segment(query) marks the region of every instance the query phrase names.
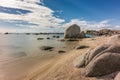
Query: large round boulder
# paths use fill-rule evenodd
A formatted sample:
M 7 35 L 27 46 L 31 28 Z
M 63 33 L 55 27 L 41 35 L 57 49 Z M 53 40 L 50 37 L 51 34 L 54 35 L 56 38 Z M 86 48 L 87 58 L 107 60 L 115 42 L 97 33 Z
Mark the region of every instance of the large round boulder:
M 120 60 L 119 62 L 120 58 L 120 53 L 112 53 L 106 52 L 108 53 L 105 53 L 101 55 L 97 58 L 91 61 L 86 67 L 84 71 L 85 75 L 86 76 L 90 77 L 94 77 L 106 75 L 117 71 L 120 71 Z
M 64 35 L 64 37 L 65 39 L 70 38 L 78 38 L 78 37 L 80 33 L 80 27 L 78 25 L 74 24 L 70 26 L 65 30 Z

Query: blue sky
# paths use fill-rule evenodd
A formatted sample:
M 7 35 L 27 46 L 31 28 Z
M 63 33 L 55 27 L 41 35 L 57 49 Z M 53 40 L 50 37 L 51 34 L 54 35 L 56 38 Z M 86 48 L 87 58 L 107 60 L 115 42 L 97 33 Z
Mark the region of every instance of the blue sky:
M 66 27 L 69 26 L 73 24 L 77 24 L 83 29 L 81 30 L 91 29 L 95 29 L 97 30 L 105 28 L 114 29 L 120 29 L 120 4 L 120 0 L 2 0 L 0 4 L 0 32 L 63 32 Z

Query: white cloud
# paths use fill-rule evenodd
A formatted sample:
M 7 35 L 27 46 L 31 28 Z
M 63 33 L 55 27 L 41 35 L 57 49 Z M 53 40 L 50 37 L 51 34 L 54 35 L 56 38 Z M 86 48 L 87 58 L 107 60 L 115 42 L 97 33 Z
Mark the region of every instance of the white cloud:
M 30 11 L 30 13 L 24 14 L 16 14 L 2 13 L 1 11 L 0 15 L 0 19 L 6 21 L 10 21 L 14 20 L 13 21 L 17 20 L 26 21 L 29 23 L 37 24 L 38 26 L 35 27 L 44 27 L 42 26 L 46 27 L 53 26 L 59 26 L 63 21 L 64 23 L 64 19 L 56 18 L 58 17 L 53 16 L 54 11 L 51 9 L 47 7 L 42 5 L 37 5 L 39 4 L 37 3 L 42 4 L 42 0 L 41 1 L 39 0 L 3 0 L 0 2 L 0 6 L 5 7 L 14 8 L 26 10 Z
M 120 29 L 120 26 L 118 25 L 112 25 L 110 24 L 110 20 L 105 20 L 98 22 L 89 21 L 77 19 L 73 19 L 68 23 L 64 24 L 62 27 L 64 28 L 69 26 L 73 24 L 76 24 L 80 26 L 82 30 L 89 30 L 87 29 L 92 30 L 99 30 L 104 28 L 111 29 Z

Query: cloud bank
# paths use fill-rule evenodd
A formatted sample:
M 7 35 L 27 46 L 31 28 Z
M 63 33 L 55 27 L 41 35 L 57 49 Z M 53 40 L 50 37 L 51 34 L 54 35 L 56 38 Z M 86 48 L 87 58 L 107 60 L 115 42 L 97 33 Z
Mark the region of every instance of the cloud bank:
M 12 21 L 16 22 L 14 21 L 24 21 L 29 23 L 27 24 L 31 27 L 33 27 L 33 25 L 32 26 L 28 24 L 31 23 L 29 24 L 35 24 L 34 27 L 45 27 L 54 26 L 58 26 L 65 21 L 63 20 L 65 19 L 61 19 L 54 16 L 54 11 L 51 9 L 47 7 L 42 5 L 43 4 L 42 1 L 38 0 L 3 0 L 0 2 L 0 6 L 2 7 L 9 8 L 18 9 L 25 10 L 29 11 L 29 12 L 25 14 L 24 12 L 22 13 L 21 11 L 17 10 L 19 11 L 15 11 L 20 14 L 13 14 L 2 12 L 0 12 L 0 20 L 12 22 Z

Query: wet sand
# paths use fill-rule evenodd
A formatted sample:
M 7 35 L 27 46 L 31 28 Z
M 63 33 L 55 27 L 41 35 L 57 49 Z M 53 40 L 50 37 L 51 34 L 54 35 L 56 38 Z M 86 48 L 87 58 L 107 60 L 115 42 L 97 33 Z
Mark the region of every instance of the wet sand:
M 73 67 L 73 64 L 72 63 L 75 58 L 80 55 L 84 53 L 88 50 L 92 48 L 98 47 L 97 46 L 102 44 L 106 42 L 107 41 L 107 37 L 96 37 L 94 38 L 88 38 L 84 39 L 81 41 L 79 41 L 79 45 L 84 45 L 89 46 L 89 48 L 77 50 L 72 50 L 69 52 L 64 54 L 60 54 L 60 55 L 53 58 L 51 58 L 48 60 L 46 60 L 39 64 L 35 66 L 33 66 L 35 67 L 31 69 L 22 80 L 96 80 L 96 78 L 92 78 L 84 77 L 81 73 L 81 71 L 84 69 L 80 68 L 80 69 Z

